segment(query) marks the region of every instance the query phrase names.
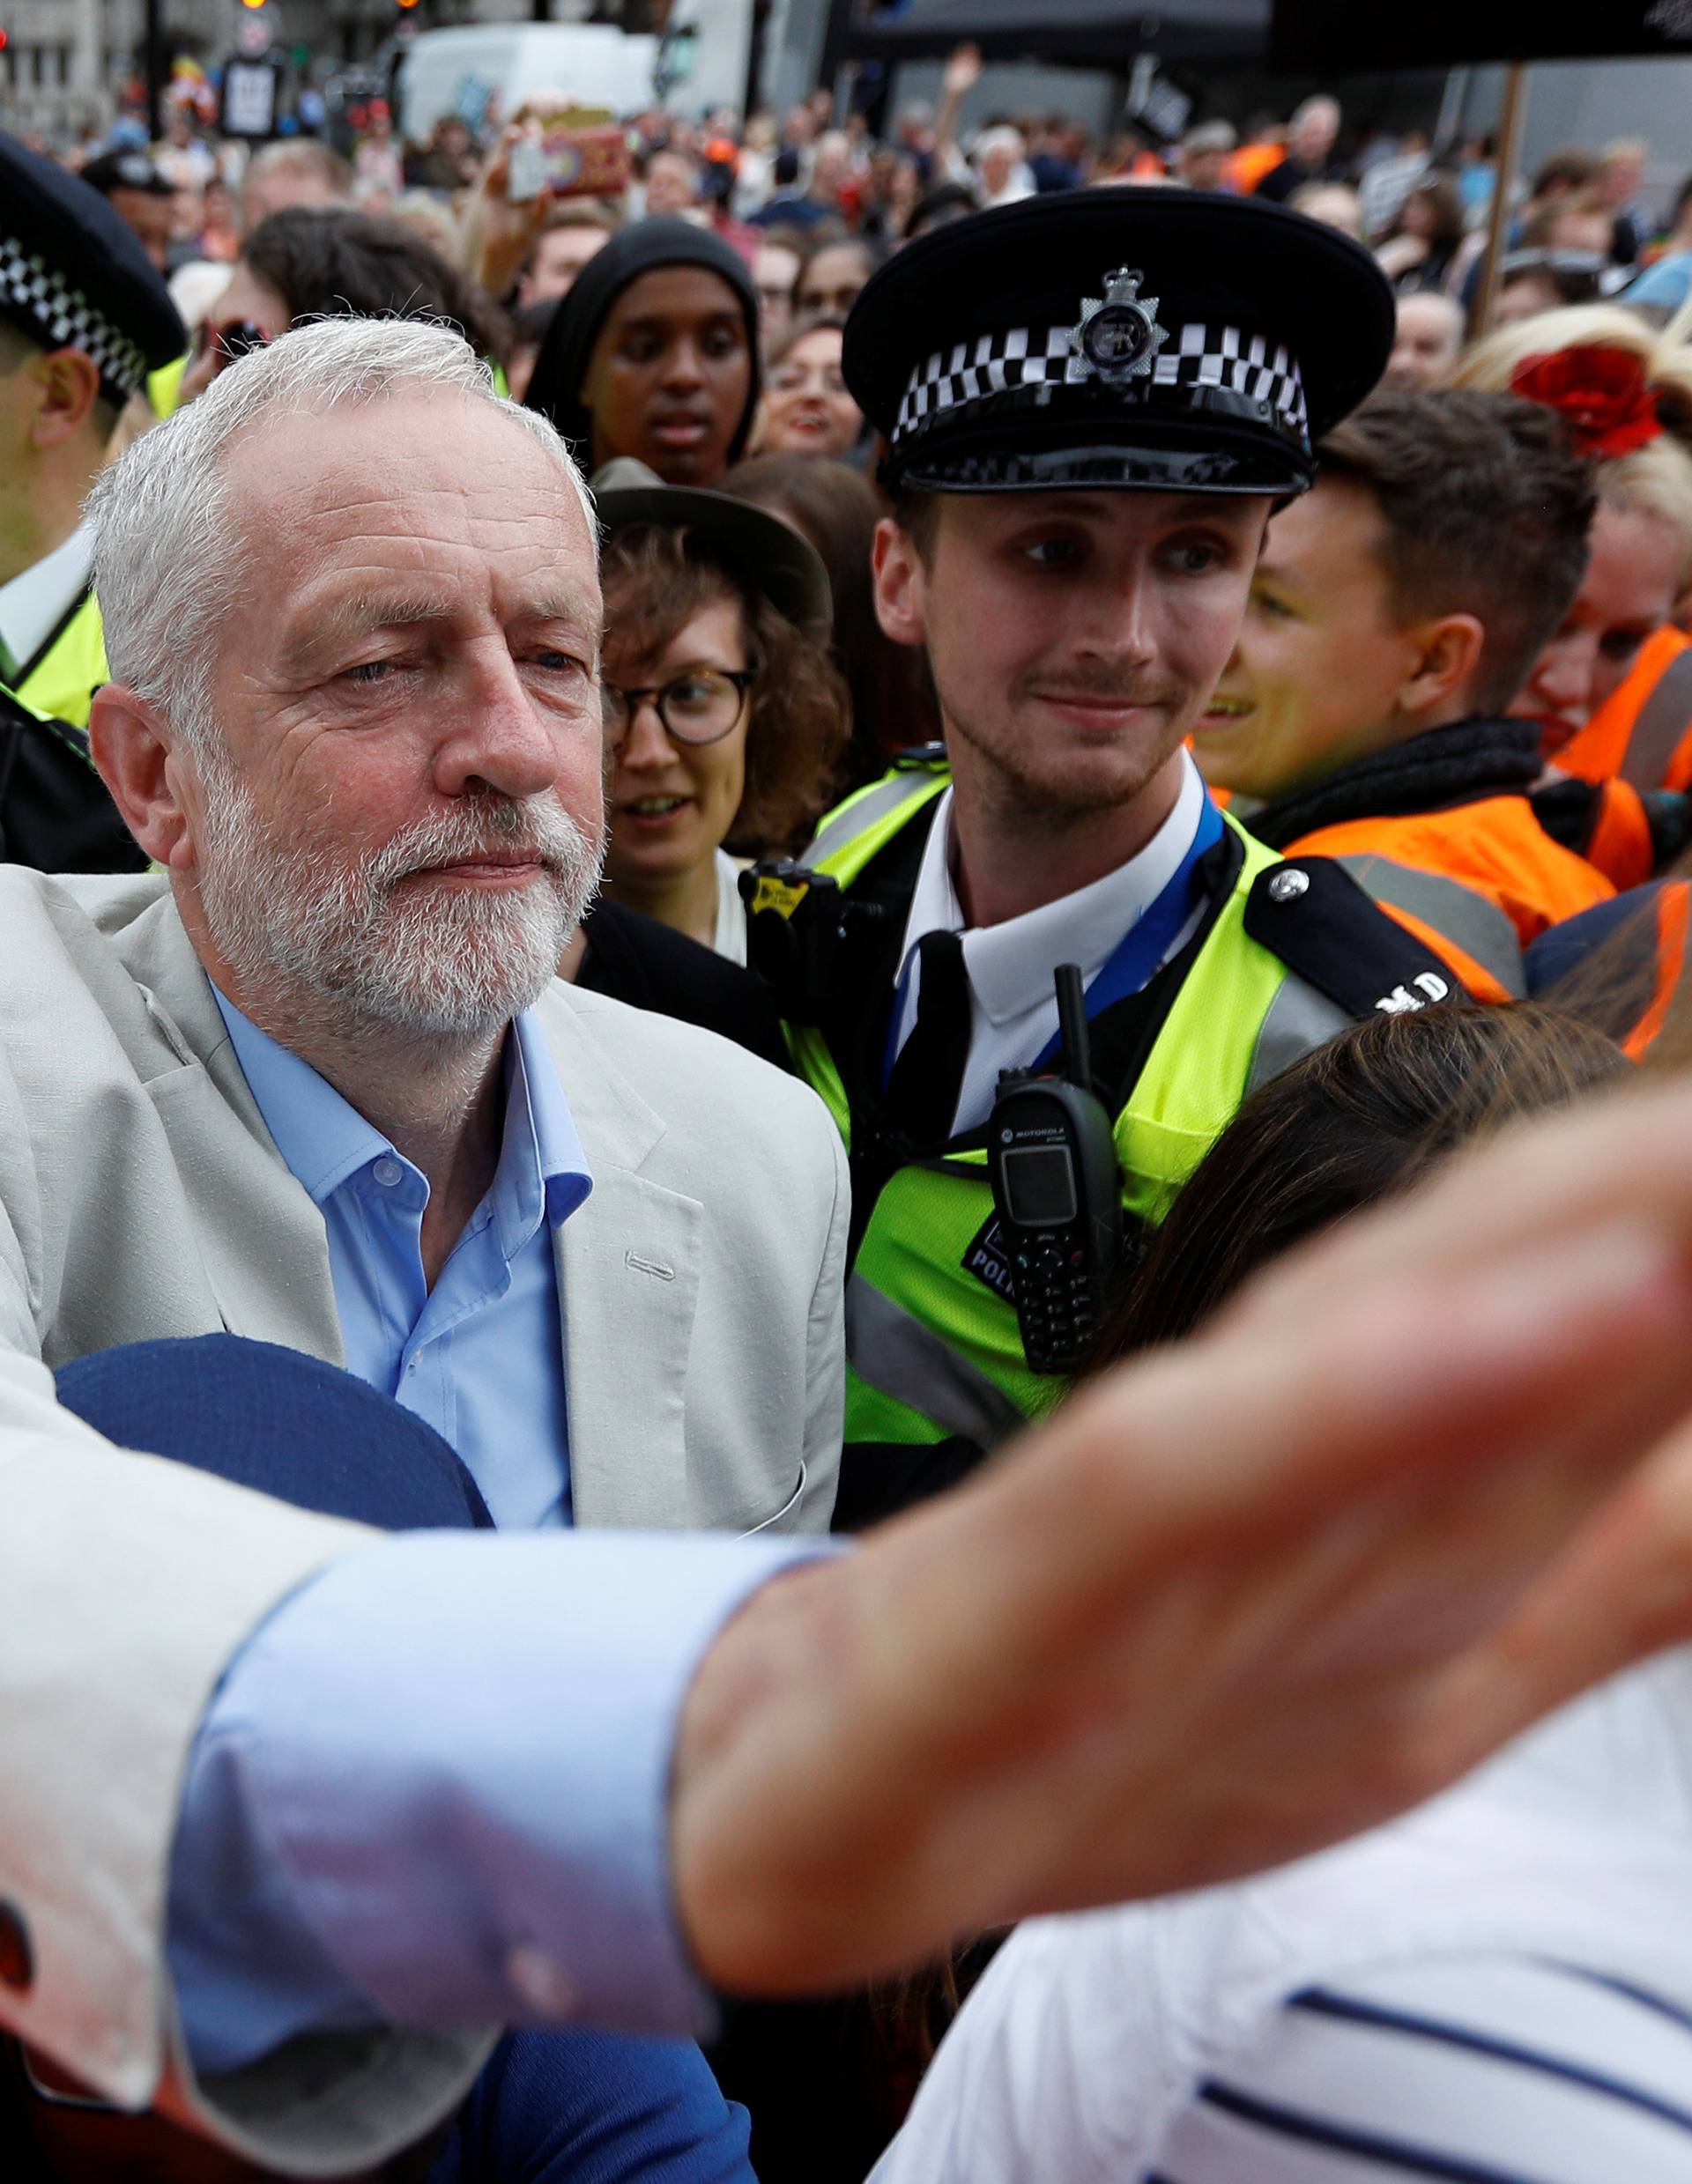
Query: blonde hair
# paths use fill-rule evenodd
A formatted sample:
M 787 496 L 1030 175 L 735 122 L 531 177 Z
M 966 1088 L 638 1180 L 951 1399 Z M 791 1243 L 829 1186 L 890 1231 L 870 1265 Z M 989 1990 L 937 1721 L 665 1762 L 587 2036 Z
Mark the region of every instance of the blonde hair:
M 1539 315 L 1488 336 L 1471 348 L 1451 375 L 1451 385 L 1495 392 L 1509 391 L 1516 371 L 1531 359 L 1571 349 L 1599 346 L 1622 350 L 1641 360 L 1664 432 L 1639 449 L 1597 464 L 1599 499 L 1611 507 L 1646 515 L 1667 528 L 1679 542 L 1681 586 L 1692 581 L 1692 347 L 1651 327 L 1644 318 L 1616 304 L 1570 306 Z

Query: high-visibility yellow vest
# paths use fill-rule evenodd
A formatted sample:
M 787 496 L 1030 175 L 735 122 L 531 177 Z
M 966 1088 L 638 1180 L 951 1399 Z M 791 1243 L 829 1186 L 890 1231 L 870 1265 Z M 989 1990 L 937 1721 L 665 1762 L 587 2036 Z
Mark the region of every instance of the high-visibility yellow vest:
M 180 404 L 182 384 L 193 355 L 190 351 L 149 374 L 145 383 L 145 396 L 156 418 L 161 420 L 172 415 Z
M 86 729 L 93 692 L 109 678 L 100 610 L 92 592 L 87 592 L 26 668 L 12 693 L 37 712 Z
M 848 1281 L 846 1442 L 919 1445 L 960 1439 L 983 1451 L 1052 1404 L 1065 1383 L 1028 1368 L 1010 1297 L 983 1273 L 983 1239 L 994 1215 L 984 1146 L 978 1143 L 896 1167 L 879 1190 Z M 1354 1017 L 1246 931 L 1245 914 L 1256 883 L 1283 861 L 1228 820 L 1235 868 L 1135 1082 L 1123 1092 L 1113 1128 L 1130 1221 L 1154 1226 L 1249 1091 L 1345 1027 Z M 949 778 L 942 766 L 902 766 L 847 801 L 825 820 L 804 862 L 849 892 L 894 840 L 939 798 Z M 847 1076 L 821 1028 L 790 1022 L 789 1037 L 798 1069 L 827 1105 L 850 1151 L 857 1122 Z

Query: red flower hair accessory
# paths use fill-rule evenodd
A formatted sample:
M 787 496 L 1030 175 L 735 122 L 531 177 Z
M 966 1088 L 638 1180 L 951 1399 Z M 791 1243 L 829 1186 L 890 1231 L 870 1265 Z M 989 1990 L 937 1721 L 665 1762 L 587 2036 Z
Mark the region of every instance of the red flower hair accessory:
M 1641 448 L 1663 431 L 1641 358 L 1614 345 L 1592 344 L 1576 346 L 1525 359 L 1512 375 L 1510 387 L 1515 394 L 1554 408 L 1567 420 L 1578 454 L 1606 460 L 1616 459 Z

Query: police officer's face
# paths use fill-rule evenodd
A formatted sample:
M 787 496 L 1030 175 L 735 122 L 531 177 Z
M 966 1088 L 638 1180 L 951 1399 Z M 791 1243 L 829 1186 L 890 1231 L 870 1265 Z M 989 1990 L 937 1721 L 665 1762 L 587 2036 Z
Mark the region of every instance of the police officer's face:
M 1129 803 L 1142 791 L 1188 736 L 1227 659 L 1240 622 L 1270 502 L 1265 497 L 1066 491 L 940 496 L 926 553 L 894 523 L 883 523 L 876 543 L 877 611 L 885 631 L 898 641 L 926 644 L 956 768 L 986 770 L 1028 808 L 1079 814 Z
M 1236 792 L 1267 799 L 1325 774 L 1387 738 L 1398 698 L 1419 656 L 1415 639 L 1395 621 L 1382 559 L 1383 522 L 1371 493 L 1349 481 L 1330 478 L 1276 516 L 1271 524 L 1233 657 L 1194 733 L 1193 751 L 1207 780 Z
M 497 1021 L 543 986 L 580 907 L 579 864 L 591 866 L 602 829 L 602 726 L 596 669 L 599 610 L 596 542 L 568 478 L 526 433 L 487 406 L 443 392 L 279 421 L 235 446 L 227 470 L 250 557 L 217 644 L 212 697 L 222 773 L 195 761 L 186 781 L 187 832 L 168 854 L 189 923 L 248 974 L 265 949 L 286 975 L 339 997 L 355 992 L 385 1021 L 419 1024 L 450 979 L 473 1014 L 478 995 Z M 231 856 L 228 812 L 239 806 L 248 824 L 241 858 Z
M 1513 715 L 1538 719 L 1545 725 L 1547 756 L 1558 748 L 1622 683 L 1646 637 L 1672 618 L 1680 581 L 1681 545 L 1673 531 L 1648 514 L 1601 501 L 1591 529 L 1588 564 L 1578 593 L 1559 628 L 1539 655 L 1520 694 L 1509 709 Z

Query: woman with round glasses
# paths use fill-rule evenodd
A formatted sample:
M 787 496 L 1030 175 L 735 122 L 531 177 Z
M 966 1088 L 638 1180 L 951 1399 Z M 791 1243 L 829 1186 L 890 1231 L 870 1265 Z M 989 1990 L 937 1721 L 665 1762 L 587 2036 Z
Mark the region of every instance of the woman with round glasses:
M 826 654 L 830 613 L 827 578 L 811 544 L 778 516 L 707 490 L 666 487 L 636 462 L 609 464 L 594 483 L 607 538 L 603 574 L 606 630 L 602 670 L 607 757 L 606 900 L 642 912 L 744 964 L 746 929 L 734 857 L 798 846 L 831 797 L 849 728 L 846 689 Z

